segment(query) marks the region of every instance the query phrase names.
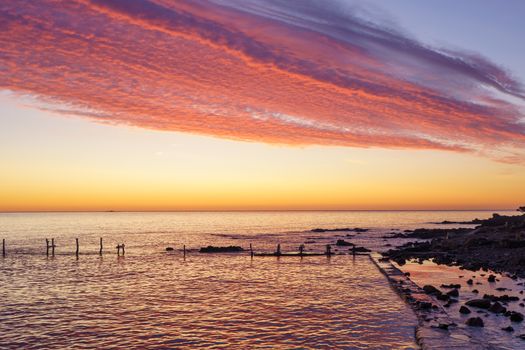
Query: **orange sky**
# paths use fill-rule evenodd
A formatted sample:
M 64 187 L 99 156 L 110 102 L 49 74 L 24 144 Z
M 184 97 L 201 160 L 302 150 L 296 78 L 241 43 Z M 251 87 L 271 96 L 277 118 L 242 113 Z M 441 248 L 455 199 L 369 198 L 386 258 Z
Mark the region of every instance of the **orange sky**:
M 302 147 L 288 147 L 249 142 L 231 141 L 201 136 L 95 124 L 85 120 L 68 118 L 22 106 L 4 95 L 0 100 L 7 112 L 0 117 L 2 123 L 15 119 L 21 122 L 0 130 L 0 160 L 3 168 L 0 174 L 0 211 L 68 210 L 220 210 L 285 209 L 481 209 L 514 208 L 522 204 L 525 193 L 525 172 L 522 165 L 501 163 L 468 154 L 440 151 L 364 149 L 320 146 Z

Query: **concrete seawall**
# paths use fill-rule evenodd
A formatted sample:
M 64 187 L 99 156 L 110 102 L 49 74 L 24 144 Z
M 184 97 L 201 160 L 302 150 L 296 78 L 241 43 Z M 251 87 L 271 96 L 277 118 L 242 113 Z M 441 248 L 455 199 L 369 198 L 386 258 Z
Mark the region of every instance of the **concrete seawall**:
M 445 310 L 438 301 L 425 293 L 421 287 L 416 284 L 400 270 L 391 263 L 389 259 L 385 259 L 378 253 L 372 253 L 369 258 L 387 278 L 391 286 L 402 299 L 409 304 L 414 311 L 418 320 L 418 325 L 416 329 L 416 340 L 419 346 L 424 350 L 437 349 L 435 350 L 464 349 L 503 349 L 494 345 L 488 344 L 477 339 L 470 333 L 467 326 L 461 325 L 457 325 L 449 316 Z

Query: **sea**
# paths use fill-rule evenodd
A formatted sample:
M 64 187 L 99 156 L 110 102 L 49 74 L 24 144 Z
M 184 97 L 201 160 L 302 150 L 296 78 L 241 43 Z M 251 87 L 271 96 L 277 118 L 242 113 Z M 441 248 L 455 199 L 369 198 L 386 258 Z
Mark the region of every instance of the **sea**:
M 0 258 L 0 349 L 7 349 L 292 349 L 417 349 L 414 335 L 417 322 L 414 313 L 390 287 L 388 282 L 366 255 L 352 255 L 346 246 L 335 246 L 338 238 L 375 251 L 383 251 L 405 240 L 385 240 L 384 234 L 422 227 L 442 227 L 441 221 L 461 221 L 491 217 L 492 211 L 266 211 L 262 212 L 122 212 L 0 213 L 0 239 L 5 239 L 6 256 Z M 297 252 L 302 243 L 306 252 L 321 253 L 330 245 L 334 256 L 250 256 L 250 245 L 256 254 L 276 251 L 278 243 L 282 252 Z M 199 252 L 199 248 L 209 246 L 241 246 L 245 252 L 207 254 Z M 54 255 L 46 247 L 46 239 L 55 243 Z M 117 254 L 117 245 L 125 244 L 125 255 Z M 315 228 L 349 230 L 320 232 Z M 99 254 L 101 237 L 103 242 L 103 254 Z M 77 238 L 80 251 L 76 255 Z M 498 211 L 503 215 L 513 212 Z

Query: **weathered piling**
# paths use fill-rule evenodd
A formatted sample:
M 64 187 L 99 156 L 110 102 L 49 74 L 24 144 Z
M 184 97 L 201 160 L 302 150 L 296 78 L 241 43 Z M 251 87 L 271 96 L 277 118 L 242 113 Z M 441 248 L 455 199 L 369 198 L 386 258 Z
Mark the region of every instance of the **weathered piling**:
M 250 245 L 250 255 L 253 260 L 254 254 L 253 248 L 251 242 Z
M 101 236 L 100 241 L 100 246 L 99 255 L 103 256 L 102 255 L 103 249 L 103 240 Z
M 49 239 L 46 238 L 45 241 L 46 239 L 46 256 L 49 256 L 49 250 L 50 246 L 49 243 Z
M 52 256 L 56 255 L 55 254 L 55 246 L 56 248 L 54 241 L 54 237 L 53 239 L 52 237 L 51 242 Z
M 331 256 L 333 253 L 331 251 L 331 245 L 329 244 L 326 245 L 326 249 L 325 253 L 327 256 Z
M 116 246 L 117 250 L 117 255 L 121 256 L 120 252 L 122 249 L 122 255 L 125 255 L 125 244 L 119 244 Z
M 279 244 L 277 244 L 277 248 L 275 254 L 276 256 L 280 256 L 282 255 L 281 250 L 281 245 Z
M 79 254 L 79 240 L 80 239 L 76 238 L 76 255 L 78 258 Z
M 4 258 L 6 255 L 6 250 L 5 239 L 3 239 L 2 242 L 2 254 Z
M 183 245 L 183 253 L 184 259 L 186 256 L 186 247 L 187 246 Z
M 302 243 L 299 247 L 299 255 L 302 256 L 303 256 L 304 252 L 305 245 L 303 244 Z

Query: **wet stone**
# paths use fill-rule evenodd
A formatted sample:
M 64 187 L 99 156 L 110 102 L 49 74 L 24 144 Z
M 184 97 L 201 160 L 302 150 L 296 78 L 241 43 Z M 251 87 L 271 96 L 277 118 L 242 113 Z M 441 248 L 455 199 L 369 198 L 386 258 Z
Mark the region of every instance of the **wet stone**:
M 461 306 L 459 310 L 460 313 L 465 314 L 470 314 L 471 312 L 469 308 L 465 306 Z
M 471 317 L 473 318 L 469 318 L 466 322 L 467 325 L 473 327 L 484 327 L 484 323 L 482 319 L 479 317 Z

